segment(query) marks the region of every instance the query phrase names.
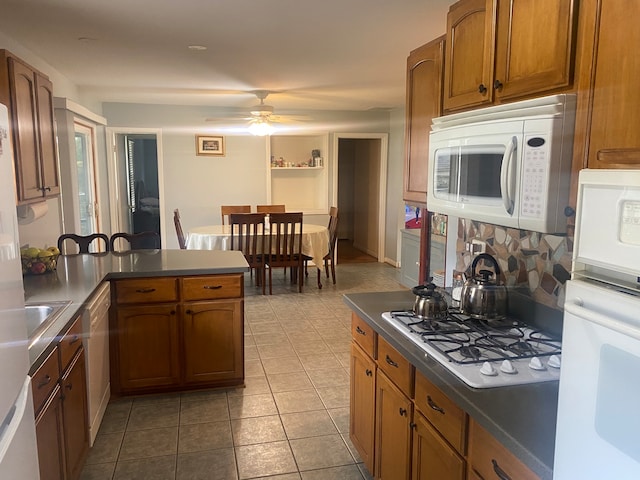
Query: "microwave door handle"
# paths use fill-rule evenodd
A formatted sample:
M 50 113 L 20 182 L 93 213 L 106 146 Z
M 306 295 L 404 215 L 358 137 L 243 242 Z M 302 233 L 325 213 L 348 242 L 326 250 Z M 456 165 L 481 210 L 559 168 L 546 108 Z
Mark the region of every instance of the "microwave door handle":
M 502 162 L 500 182 L 501 184 L 501 194 L 504 207 L 508 214 L 513 214 L 514 203 L 512 190 L 514 170 L 511 166 L 513 158 L 515 154 L 517 146 L 517 139 L 514 135 L 509 141 L 506 147 Z

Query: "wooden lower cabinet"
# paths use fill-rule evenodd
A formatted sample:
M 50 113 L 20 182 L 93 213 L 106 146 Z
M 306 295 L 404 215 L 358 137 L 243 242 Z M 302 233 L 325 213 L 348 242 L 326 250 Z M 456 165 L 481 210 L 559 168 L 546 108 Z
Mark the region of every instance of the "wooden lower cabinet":
M 68 479 L 74 479 L 79 478 L 89 449 L 88 413 L 87 402 L 86 372 L 84 351 L 82 347 L 77 353 L 61 379 L 61 386 L 63 394 L 62 410 L 64 423 L 64 445 L 66 470 Z
M 440 435 L 421 413 L 415 410 L 413 423 L 412 454 L 412 480 L 464 480 L 466 462 Z
M 244 361 L 242 348 L 243 334 L 242 325 L 240 321 L 242 317 L 241 310 L 242 306 L 240 301 L 215 301 L 211 302 L 191 302 L 184 305 L 183 323 L 185 383 L 191 384 L 221 382 L 242 378 Z
M 374 439 L 376 384 L 376 364 L 356 343 L 352 341 L 350 364 L 351 379 L 350 392 L 350 439 L 358 451 L 367 470 L 373 474 L 374 470 Z
M 243 385 L 244 379 L 244 349 L 243 274 L 180 277 L 139 278 L 113 281 L 112 289 L 110 348 L 111 356 L 111 388 L 116 395 L 174 391 L 191 388 Z
M 145 305 L 121 307 L 117 310 L 116 327 L 118 342 L 119 372 L 119 385 L 124 390 L 130 390 L 154 387 L 178 385 L 180 380 L 179 361 L 179 349 L 178 306 L 174 304 L 167 304 L 155 305 Z
M 377 370 L 376 407 L 375 466 L 375 478 L 382 480 L 400 480 L 409 479 L 411 460 L 411 440 L 413 404 L 402 392 L 382 371 Z
M 42 480 L 59 480 L 65 478 L 64 445 L 64 434 L 62 400 L 61 390 L 57 384 L 54 391 L 36 418 L 36 432 L 40 478 Z

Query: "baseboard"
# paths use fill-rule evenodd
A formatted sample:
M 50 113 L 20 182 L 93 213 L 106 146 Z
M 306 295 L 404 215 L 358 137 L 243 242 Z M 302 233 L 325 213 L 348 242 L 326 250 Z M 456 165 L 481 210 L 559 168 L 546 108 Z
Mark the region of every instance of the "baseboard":
M 387 257 L 385 257 L 384 262 L 385 263 L 390 265 L 394 267 L 395 268 L 399 268 L 399 262 L 391 259 Z

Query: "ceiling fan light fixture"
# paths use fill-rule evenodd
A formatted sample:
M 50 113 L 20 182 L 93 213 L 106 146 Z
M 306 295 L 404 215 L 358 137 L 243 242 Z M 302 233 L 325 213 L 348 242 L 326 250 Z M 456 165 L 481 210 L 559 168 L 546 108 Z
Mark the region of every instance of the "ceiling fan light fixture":
M 262 120 L 258 120 L 251 123 L 248 128 L 249 132 L 253 135 L 258 136 L 265 136 L 270 135 L 274 132 L 274 128 L 269 122 Z

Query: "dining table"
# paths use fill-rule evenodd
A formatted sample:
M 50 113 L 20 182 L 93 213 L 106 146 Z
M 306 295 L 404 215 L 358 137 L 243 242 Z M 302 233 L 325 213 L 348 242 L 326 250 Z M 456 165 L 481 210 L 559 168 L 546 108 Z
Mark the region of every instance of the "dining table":
M 186 248 L 192 250 L 231 250 L 231 226 L 217 224 L 194 227 L 187 231 Z M 317 268 L 322 269 L 324 256 L 329 253 L 329 232 L 326 226 L 307 223 L 302 223 L 302 254 L 311 258 L 313 263 Z M 321 289 L 321 284 L 319 281 L 319 286 Z

